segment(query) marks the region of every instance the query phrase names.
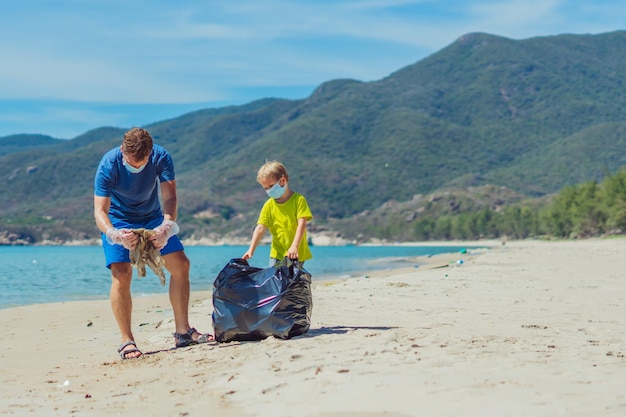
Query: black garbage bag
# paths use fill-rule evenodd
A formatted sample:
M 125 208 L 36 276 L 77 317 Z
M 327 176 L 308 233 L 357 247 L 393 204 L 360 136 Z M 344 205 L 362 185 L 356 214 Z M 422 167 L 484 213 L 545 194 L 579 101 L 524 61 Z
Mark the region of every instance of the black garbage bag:
M 312 309 L 311 276 L 297 261 L 291 261 L 286 258 L 272 267 L 265 269 L 250 266 L 246 260 L 239 258 L 230 260 L 218 275 L 213 284 L 213 312 L 212 317 L 215 336 L 217 342 L 261 340 L 271 336 L 286 339 L 306 333 L 309 329 Z

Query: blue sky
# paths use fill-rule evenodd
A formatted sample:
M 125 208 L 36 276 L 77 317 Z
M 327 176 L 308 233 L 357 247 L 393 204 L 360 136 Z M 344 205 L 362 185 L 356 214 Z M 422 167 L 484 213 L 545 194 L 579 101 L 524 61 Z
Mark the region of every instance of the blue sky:
M 245 103 L 264 97 L 305 98 L 321 83 L 338 78 L 349 78 L 367 81 L 380 79 L 437 51 L 469 32 L 484 32 L 516 39 L 567 33 L 594 34 L 625 29 L 626 5 L 622 0 L 528 0 L 420 1 L 398 0 L 231 0 L 227 1 L 165 0 L 20 0 L 4 2 L 0 16 L 0 137 L 20 133 L 40 133 L 59 138 L 72 138 L 100 126 L 132 127 L 176 117 L 193 110 Z

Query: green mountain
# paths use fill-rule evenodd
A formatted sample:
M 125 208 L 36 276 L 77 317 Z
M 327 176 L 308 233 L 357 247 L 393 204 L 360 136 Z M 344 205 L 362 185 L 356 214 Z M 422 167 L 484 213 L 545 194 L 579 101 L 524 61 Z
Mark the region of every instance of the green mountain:
M 308 97 L 301 100 L 265 99 L 244 105 L 197 111 L 147 126 L 157 142 L 170 150 L 176 163 L 181 219 L 186 236 L 200 237 L 209 234 L 249 235 L 266 195 L 255 181 L 257 168 L 268 159 L 283 160 L 290 172 L 290 186 L 308 197 L 317 227 L 379 208 L 389 201 L 404 202 L 445 188 L 492 185 L 507 188 L 520 197 L 541 197 L 582 181 L 598 180 L 626 165 L 624 149 L 626 122 L 626 69 L 626 30 L 598 35 L 564 35 L 516 40 L 480 33 L 468 34 L 434 54 L 376 81 L 334 80 L 322 84 Z M 0 138 L 0 229 L 16 232 L 28 226 L 33 239 L 96 236 L 92 218 L 93 173 L 103 152 L 120 144 L 124 128 L 101 128 L 64 142 L 43 136 L 37 140 L 22 135 Z
M 11 153 L 40 148 L 51 147 L 60 143 L 61 139 L 55 139 L 49 136 L 28 134 L 21 134 L 17 135 L 13 135 L 0 138 L 0 156 Z

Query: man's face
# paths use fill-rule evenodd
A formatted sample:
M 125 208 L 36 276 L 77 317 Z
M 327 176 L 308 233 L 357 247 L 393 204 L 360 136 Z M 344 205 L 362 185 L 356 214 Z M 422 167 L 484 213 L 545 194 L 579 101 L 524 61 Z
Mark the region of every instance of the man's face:
M 149 156 L 146 156 L 145 158 L 141 160 L 137 159 L 130 155 L 125 154 L 122 152 L 123 157 L 126 163 L 131 166 L 135 168 L 139 168 L 144 165 L 148 163 Z

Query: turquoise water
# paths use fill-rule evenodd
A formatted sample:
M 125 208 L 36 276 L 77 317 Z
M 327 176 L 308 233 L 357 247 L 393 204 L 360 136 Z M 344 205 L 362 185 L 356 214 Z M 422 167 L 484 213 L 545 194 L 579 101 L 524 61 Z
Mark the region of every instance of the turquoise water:
M 109 271 L 104 265 L 104 257 L 101 246 L 0 246 L 0 308 L 30 304 L 108 298 L 110 279 Z M 417 266 L 412 258 L 450 252 L 452 261 L 461 258 L 459 252 L 467 247 L 387 246 L 316 246 L 312 248 L 314 258 L 306 262 L 305 268 L 311 273 L 313 280 L 350 276 L 362 271 L 385 269 L 390 267 Z M 210 290 L 216 276 L 230 259 L 241 257 L 248 246 L 188 246 L 185 251 L 191 262 L 190 278 L 192 291 Z M 161 293 L 167 291 L 167 287 L 162 287 L 158 278 L 148 269 L 146 278 L 133 280 L 132 289 L 134 295 Z M 260 246 L 249 264 L 259 267 L 266 267 L 269 255 L 269 246 Z

